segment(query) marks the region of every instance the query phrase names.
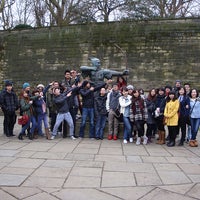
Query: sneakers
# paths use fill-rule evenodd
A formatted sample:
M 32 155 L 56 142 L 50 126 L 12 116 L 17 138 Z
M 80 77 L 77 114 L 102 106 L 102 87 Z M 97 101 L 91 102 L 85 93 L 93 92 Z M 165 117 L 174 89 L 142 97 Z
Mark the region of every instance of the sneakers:
M 125 138 L 123 141 L 124 144 L 127 144 L 128 142 Z
M 131 143 L 133 143 L 133 138 L 130 138 L 129 141 Z
M 148 137 L 144 136 L 143 137 L 143 145 L 147 145 L 148 139 Z
M 141 139 L 142 138 L 138 137 L 136 143 L 136 145 L 140 145 L 141 141 Z
M 53 134 L 50 139 L 53 140 L 55 139 L 55 136 Z
M 73 140 L 77 139 L 73 136 L 69 137 Z

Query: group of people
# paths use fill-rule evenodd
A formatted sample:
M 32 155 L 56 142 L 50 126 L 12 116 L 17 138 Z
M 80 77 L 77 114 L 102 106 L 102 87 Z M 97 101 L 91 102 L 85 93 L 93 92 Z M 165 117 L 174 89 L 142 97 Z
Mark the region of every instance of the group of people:
M 67 131 L 69 130 L 70 139 L 83 138 L 85 134 L 85 130 L 87 119 L 89 119 L 89 138 L 98 140 L 104 138 L 104 129 L 108 121 L 108 140 L 117 140 L 119 135 L 119 127 L 120 119 L 123 123 L 123 143 L 132 143 L 136 138 L 136 145 L 151 143 L 157 133 L 159 137 L 157 143 L 164 144 L 168 139 L 167 146 L 171 147 L 175 145 L 175 140 L 180 131 L 181 137 L 179 144 L 181 147 L 187 139 L 191 147 L 197 147 L 198 143 L 196 138 L 200 124 L 200 101 L 197 89 L 190 89 L 190 85 L 186 82 L 183 86 L 180 80 L 177 80 L 174 87 L 169 86 L 153 88 L 145 95 L 143 89 L 138 89 L 132 85 L 128 85 L 123 76 L 118 77 L 116 82 L 110 80 L 96 84 L 87 79 L 83 80 L 76 70 L 65 70 L 63 81 L 53 81 L 45 87 L 42 83 L 38 85 L 31 91 L 30 83 L 24 83 L 18 96 L 13 89 L 13 83 L 10 81 L 5 81 L 5 89 L 2 90 L 0 96 L 0 106 L 4 114 L 4 134 L 8 137 L 14 136 L 13 131 L 16 120 L 16 110 L 20 109 L 20 115 L 27 115 L 29 120 L 22 126 L 18 138 L 23 141 L 25 134 L 31 140 L 40 136 L 46 136 L 47 139 L 53 140 L 59 132 L 63 131 L 63 138 L 67 137 Z M 76 133 L 77 113 L 81 114 L 80 132 Z M 165 125 L 168 129 L 168 137 L 165 136 Z M 45 132 L 43 134 L 43 125 Z M 145 130 L 145 123 L 147 128 Z

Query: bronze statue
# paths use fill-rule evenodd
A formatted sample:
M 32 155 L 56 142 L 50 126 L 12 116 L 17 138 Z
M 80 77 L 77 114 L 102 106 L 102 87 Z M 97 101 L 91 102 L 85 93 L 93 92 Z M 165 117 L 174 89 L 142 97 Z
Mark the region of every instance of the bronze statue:
M 114 70 L 106 69 L 101 69 L 101 63 L 99 59 L 94 57 L 89 58 L 90 62 L 91 60 L 92 66 L 81 66 L 80 69 L 82 73 L 83 78 L 89 77 L 89 78 L 92 82 L 97 83 L 105 80 L 104 79 L 104 78 L 108 79 L 112 79 L 113 76 L 119 76 L 128 75 L 129 73 L 129 71 L 127 70 L 122 71 L 124 72 L 119 72 Z

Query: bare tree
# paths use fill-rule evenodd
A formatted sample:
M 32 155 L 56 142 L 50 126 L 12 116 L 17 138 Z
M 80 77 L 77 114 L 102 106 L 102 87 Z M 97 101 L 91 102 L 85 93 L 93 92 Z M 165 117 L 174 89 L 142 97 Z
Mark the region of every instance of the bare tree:
M 38 0 L 34 0 L 33 2 L 34 8 L 33 6 L 33 11 L 35 19 L 35 23 L 37 27 L 42 27 L 46 25 L 49 25 L 50 20 L 49 17 L 49 13 L 47 9 L 46 3 L 44 1 Z
M 31 0 L 16 0 L 15 5 L 16 7 L 15 24 L 31 24 L 32 21 L 32 24 L 34 20 L 33 17 L 33 12 L 32 14 L 33 6 L 33 1 Z
M 112 16 L 113 19 L 114 15 L 114 12 L 119 12 L 119 11 L 123 6 L 127 4 L 127 0 L 92 0 L 90 1 L 89 2 L 90 8 L 88 9 L 92 9 L 94 14 L 97 18 L 98 19 L 100 19 L 100 21 L 108 22 Z
M 0 16 L 1 28 L 5 30 L 9 29 L 9 28 L 13 27 L 13 15 L 12 6 L 14 5 L 15 1 L 16 0 L 2 0 L 0 4 Z
M 161 18 L 175 18 L 191 16 L 191 10 L 193 6 L 194 2 L 196 2 L 196 0 L 140 0 L 136 1 L 132 0 L 129 0 L 129 3 L 127 9 L 127 16 L 129 17 L 148 18 L 156 18 L 154 17 Z
M 52 25 L 56 25 L 60 26 L 69 24 L 74 22 L 80 19 L 81 14 L 82 10 L 81 6 L 83 5 L 82 0 L 44 0 L 46 4 L 47 8 L 51 15 L 51 20 L 50 24 Z M 77 9 L 78 8 L 80 9 Z

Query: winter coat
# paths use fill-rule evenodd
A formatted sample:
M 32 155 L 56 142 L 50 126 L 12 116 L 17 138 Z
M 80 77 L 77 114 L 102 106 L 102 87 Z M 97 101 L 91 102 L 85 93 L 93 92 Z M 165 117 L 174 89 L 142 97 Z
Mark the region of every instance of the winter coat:
M 195 100 L 194 100 L 190 98 L 190 106 L 191 118 L 200 118 L 200 99 L 199 98 Z M 195 102 L 196 100 L 196 104 Z
M 94 108 L 94 92 L 98 91 L 100 89 L 106 85 L 105 83 L 104 83 L 100 85 L 96 87 L 95 87 L 93 91 L 85 87 L 81 89 L 80 88 L 80 93 L 82 97 L 82 107 L 85 108 Z
M 0 106 L 2 109 L 4 113 L 14 113 L 19 107 L 18 99 L 16 93 L 14 91 L 8 92 L 6 91 L 8 90 L 3 90 L 0 95 L 1 95 L 0 100 Z
M 119 97 L 120 113 L 122 113 L 124 117 L 129 117 L 130 115 L 130 106 L 132 102 L 132 100 L 131 102 L 132 96 L 129 95 L 126 97 L 123 96 Z
M 142 121 L 146 122 L 148 117 L 146 102 L 141 96 L 137 98 L 132 98 L 132 105 L 130 109 L 130 120 L 133 121 Z
M 155 124 L 156 122 L 155 123 L 154 113 L 156 108 L 155 101 L 153 101 L 148 99 L 146 100 L 147 108 L 148 117 L 147 120 L 147 124 Z
M 94 105 L 95 111 L 95 116 L 102 115 L 107 115 L 106 104 L 107 96 L 106 94 L 103 96 L 99 95 L 95 97 Z
M 119 98 L 121 95 L 119 91 L 110 91 L 112 92 L 108 93 L 107 97 L 106 108 L 108 112 L 110 109 L 115 111 L 119 106 Z
M 178 117 L 179 105 L 180 105 L 178 99 L 174 101 L 170 100 L 168 103 L 167 101 L 164 112 L 165 120 L 167 126 L 176 126 L 178 125 L 178 121 L 179 115 Z
M 183 97 L 181 101 L 180 100 L 180 96 L 179 99 L 180 104 L 179 111 L 180 116 L 189 117 L 190 107 L 190 100 L 188 96 L 181 96 Z M 188 108 L 186 108 L 187 105 Z

